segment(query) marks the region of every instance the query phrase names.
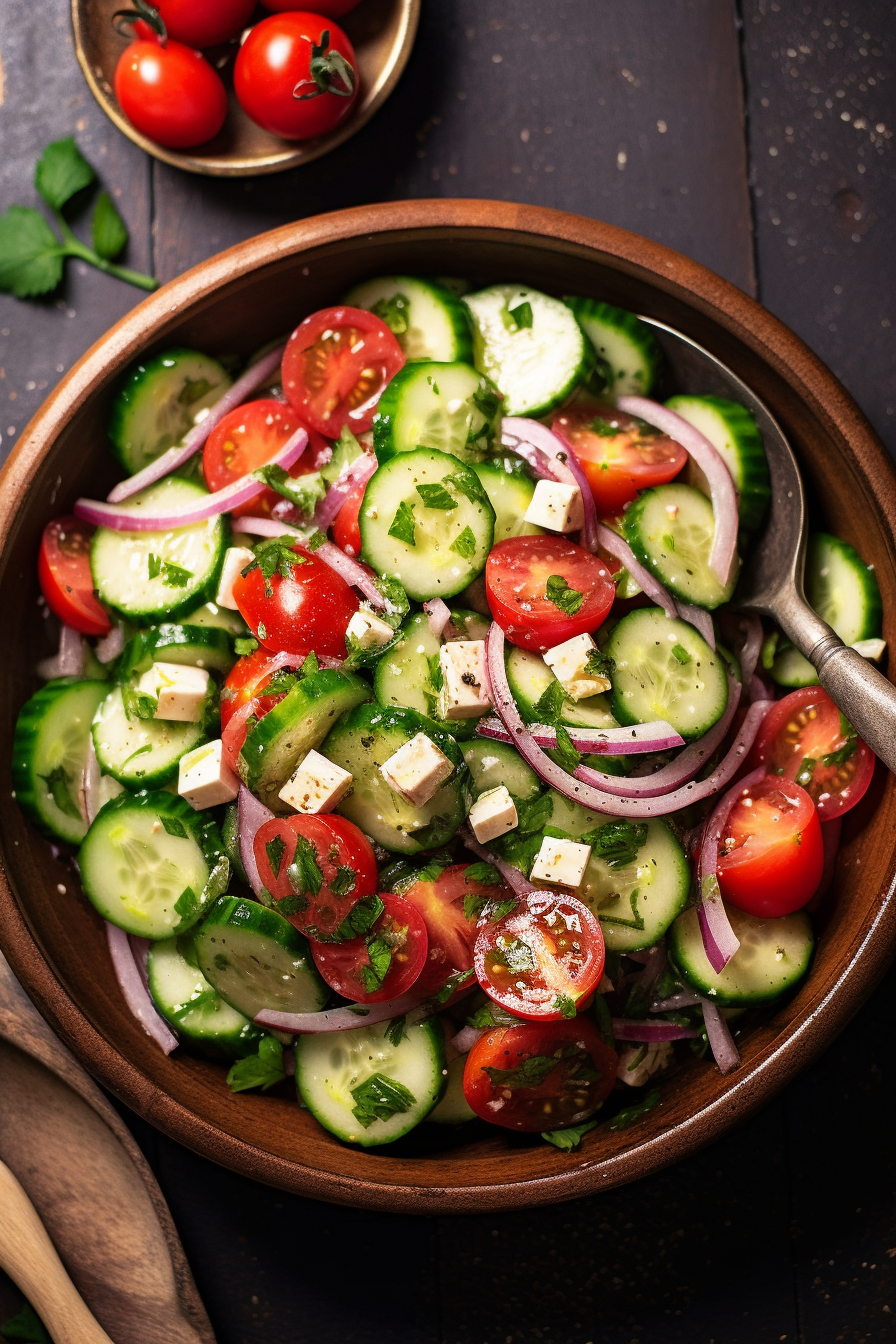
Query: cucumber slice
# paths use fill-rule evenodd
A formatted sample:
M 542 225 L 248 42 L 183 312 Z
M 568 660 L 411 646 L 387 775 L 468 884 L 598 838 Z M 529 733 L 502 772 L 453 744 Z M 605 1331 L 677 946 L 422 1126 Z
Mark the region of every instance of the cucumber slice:
M 340 1139 L 366 1147 L 380 1146 L 402 1137 L 423 1120 L 441 1098 L 447 1077 L 443 1028 L 438 1018 L 433 1017 L 406 1029 L 398 1045 L 389 1040 L 390 1023 L 331 1034 L 310 1034 L 299 1037 L 296 1047 L 296 1082 L 300 1099 L 322 1125 Z M 382 1119 L 372 1115 L 373 1103 L 381 1098 L 386 1102 Z M 390 1099 L 404 1108 L 388 1115 Z M 358 1113 L 368 1121 L 360 1124 Z M 389 1084 L 399 1084 L 400 1091 Z
M 594 353 L 575 317 L 563 302 L 532 289 L 514 284 L 500 284 L 466 296 L 465 301 L 472 314 L 474 325 L 474 364 L 493 380 L 505 398 L 504 415 L 541 418 L 562 402 L 590 373 L 594 365 Z
M 478 460 L 499 441 L 502 397 L 492 383 L 468 363 L 423 362 L 407 363 L 393 378 L 381 396 L 374 421 L 374 449 L 381 464 L 396 454 L 429 447 L 466 461 Z
M 345 304 L 373 312 L 391 328 L 408 360 L 470 361 L 472 357 L 472 339 L 469 313 L 455 293 L 436 281 L 401 275 L 374 278 L 354 286 L 345 297 Z
M 135 715 L 129 718 L 126 712 L 121 687 L 115 687 L 103 700 L 95 712 L 92 727 L 94 746 L 101 770 L 126 786 L 138 789 L 163 785 L 176 776 L 181 757 L 203 743 L 207 737 L 205 724 L 140 718 Z
M 213 1058 L 238 1058 L 253 1054 L 265 1032 L 241 1013 L 226 1003 L 204 976 L 197 963 L 196 953 L 189 936 L 171 937 L 152 945 L 149 952 L 147 966 L 150 993 L 160 1013 L 183 1040 L 193 1043 Z
M 20 710 L 16 723 L 12 747 L 12 780 L 16 800 L 29 818 L 43 833 L 66 843 L 79 844 L 88 831 L 78 803 L 78 793 L 89 747 L 91 722 L 98 706 L 108 692 L 108 684 L 101 681 L 66 678 L 49 682 L 33 695 Z
M 506 659 L 506 669 L 510 688 L 524 720 L 529 723 L 539 722 L 539 717 L 536 708 L 539 699 L 557 679 L 539 654 L 511 646 Z M 606 694 L 599 694 L 577 702 L 566 696 L 563 701 L 560 718 L 564 725 L 593 728 L 606 728 L 618 726 Z
M 379 574 L 400 579 L 410 599 L 421 601 L 437 597 L 447 598 L 458 594 L 483 570 L 493 543 L 495 513 L 475 473 L 454 457 L 433 449 L 421 448 L 411 452 L 401 452 L 379 467 L 367 484 L 359 517 L 362 556 Z
M 444 721 L 437 714 L 440 671 L 437 663 L 442 641 L 430 631 L 427 616 L 422 613 L 415 613 L 407 618 L 401 628 L 398 640 L 377 663 L 374 673 L 374 691 L 377 701 L 384 706 L 400 706 L 413 709 L 427 717 L 458 740 L 473 738 L 476 730 L 476 719 Z M 462 638 L 473 640 L 484 638 L 487 625 L 477 613 L 454 609 L 452 619 Z
M 248 626 L 238 611 L 233 611 L 219 606 L 214 602 L 208 602 L 183 615 L 184 622 L 192 627 L 213 628 L 221 628 L 234 638 L 248 638 L 250 634 Z
M 535 490 L 535 482 L 529 478 L 525 471 L 522 459 L 512 456 L 505 455 L 486 462 L 471 464 L 476 473 L 495 511 L 494 544 L 518 536 L 543 535 L 544 529 L 525 520 L 525 515 Z
M 872 566 L 867 566 L 852 546 L 828 534 L 815 532 L 808 539 L 805 575 L 806 597 L 819 616 L 829 624 L 846 644 L 852 645 L 862 640 L 880 637 L 882 628 L 882 607 L 880 591 Z M 778 684 L 791 688 L 818 684 L 817 674 L 808 660 L 786 641 L 780 640 L 770 673 Z
M 262 1009 L 299 1013 L 321 1010 L 331 994 L 313 963 L 307 941 L 284 916 L 255 902 L 226 895 L 216 902 L 193 936 L 199 968 L 226 1004 L 253 1020 Z
M 741 526 L 748 531 L 755 530 L 761 526 L 771 496 L 769 471 L 762 438 L 752 414 L 740 404 L 721 397 L 680 395 L 667 400 L 666 405 L 699 430 L 719 451 L 730 471 L 739 495 L 739 515 Z M 705 475 L 690 456 L 684 475 L 684 481 L 708 495 L 709 491 Z
M 185 348 L 177 348 L 148 359 L 142 359 L 126 370 L 111 409 L 108 431 L 115 455 L 128 474 L 134 474 L 171 447 L 179 443 L 207 409 L 216 403 L 232 382 L 220 363 L 211 357 Z
M 429 719 L 411 709 L 366 704 L 356 707 L 333 728 L 319 750 L 330 760 L 353 774 L 353 787 L 336 809 L 355 823 L 376 842 L 393 852 L 412 854 L 448 843 L 464 819 L 463 783 L 466 775 L 463 757 L 454 739 Z M 391 755 L 419 732 L 424 732 L 457 769 L 427 804 L 417 809 L 389 787 L 378 769 Z
M 727 585 L 722 585 L 708 565 L 715 526 L 715 520 L 711 502 L 703 493 L 691 486 L 673 483 L 644 490 L 625 512 L 624 534 L 637 558 L 671 592 L 683 601 L 712 610 L 731 598 L 737 573 Z
M 338 718 L 371 697 L 370 687 L 359 677 L 351 673 L 333 669 L 321 669 L 298 682 L 276 706 L 249 731 L 239 757 L 239 769 L 244 783 L 274 813 L 284 814 L 291 810 L 279 797 L 279 791 L 309 751 L 318 748 Z
M 606 366 L 607 393 L 612 396 L 634 395 L 649 396 L 657 380 L 662 363 L 661 349 L 651 329 L 634 314 L 609 304 L 587 298 L 569 297 L 564 300 L 576 317 L 600 361 Z
M 175 619 L 214 596 L 231 530 L 226 515 L 219 515 L 202 522 L 168 531 L 129 532 L 98 528 L 91 543 L 91 565 L 94 587 L 102 601 L 137 625 L 150 625 L 165 619 Z M 133 496 L 128 507 L 152 515 L 192 501 L 208 493 L 202 485 L 175 477 L 168 477 Z
M 675 921 L 669 933 L 668 948 L 670 960 L 683 981 L 699 993 L 721 1005 L 744 1007 L 773 1000 L 794 987 L 807 972 L 815 945 L 810 918 L 803 910 L 780 918 L 758 918 L 726 903 L 725 909 L 741 946 L 719 975 L 714 972 L 704 951 L 696 908 L 688 909 Z
M 455 1125 L 464 1123 L 477 1119 L 476 1115 L 467 1103 L 463 1089 L 463 1079 L 466 1055 L 454 1057 L 447 1065 L 447 1075 L 445 1092 L 442 1098 L 424 1119 L 428 1122 L 446 1125 Z
M 721 716 L 727 703 L 727 682 L 724 659 L 713 652 L 699 633 L 687 622 L 669 618 L 658 608 L 643 608 L 631 612 L 620 620 L 613 631 L 604 651 L 616 661 L 611 699 L 613 713 L 620 724 L 627 725 L 663 719 L 670 723 L 687 741 L 706 733 Z
M 221 833 L 223 850 L 231 865 L 231 873 L 242 882 L 249 886 L 249 881 L 242 862 L 240 845 L 238 807 L 237 802 L 226 804 L 224 811 L 221 826 Z
M 221 628 L 165 623 L 139 632 L 126 646 L 117 671 L 118 680 L 123 681 L 148 670 L 154 662 L 164 662 L 201 668 L 226 676 L 237 661 L 230 636 Z
M 164 790 L 137 794 L 124 793 L 104 806 L 94 820 L 79 850 L 78 863 L 85 893 L 103 918 L 132 934 L 151 939 L 161 939 L 188 930 L 226 887 L 229 871 L 217 827 L 208 815 L 198 814 L 182 799 Z
M 541 782 L 537 774 L 509 744 L 480 739 L 463 745 L 461 749 L 471 777 L 473 798 L 503 785 L 514 797 L 525 801 L 537 797 L 542 789 Z

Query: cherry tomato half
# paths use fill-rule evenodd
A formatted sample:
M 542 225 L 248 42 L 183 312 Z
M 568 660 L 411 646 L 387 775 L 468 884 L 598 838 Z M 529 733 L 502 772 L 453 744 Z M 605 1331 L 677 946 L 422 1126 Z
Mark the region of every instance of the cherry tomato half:
M 291 335 L 285 351 L 282 366 L 284 393 L 303 420 L 330 438 L 337 438 L 346 424 L 356 435 L 371 427 L 379 398 L 386 385 L 404 365 L 405 357 L 392 331 L 374 314 L 350 306 L 320 310 L 306 318 Z
M 123 52 L 117 64 L 114 79 L 115 94 L 124 114 L 139 131 L 158 144 L 171 148 L 188 148 L 211 140 L 223 126 L 227 110 L 227 95 L 220 77 L 201 53 L 177 41 L 168 40 L 164 48 L 150 26 L 141 20 L 134 23 L 136 39 Z
M 436 881 L 419 881 L 402 893 L 405 899 L 416 907 L 422 916 L 428 932 L 428 950 L 427 963 L 415 986 L 424 995 L 435 993 L 442 988 L 453 973 L 470 970 L 473 965 L 473 948 L 476 937 L 478 908 L 488 901 L 501 901 L 512 897 L 512 892 L 502 884 L 487 886 L 467 878 L 468 864 L 455 864 L 443 870 Z M 465 901 L 471 905 L 469 918 L 465 910 Z
M 358 519 L 366 488 L 366 482 L 362 482 L 354 487 L 346 496 L 343 504 L 333 524 L 332 535 L 334 543 L 351 556 L 355 557 L 360 554 L 361 542 Z
M 320 14 L 328 17 L 339 18 L 353 9 L 359 4 L 361 0 L 314 0 L 316 14 Z M 282 12 L 289 11 L 294 8 L 295 0 L 262 0 L 263 7 L 274 12 Z
M 314 942 L 311 946 L 315 963 L 325 981 L 338 993 L 358 1003 L 381 1002 L 402 995 L 415 984 L 426 962 L 427 952 L 427 931 L 423 918 L 414 905 L 396 894 L 381 894 L 384 910 L 365 937 L 332 944 Z
M 826 692 L 818 685 L 793 691 L 773 706 L 765 718 L 750 759 L 754 766 L 762 765 L 772 774 L 780 774 L 799 783 L 814 801 L 823 822 L 844 814 L 859 802 L 871 783 L 875 758 L 870 749 L 855 733 Z
M 347 582 L 316 556 L 296 546 L 292 549 L 298 558 L 295 564 L 288 564 L 289 578 L 278 572 L 265 580 L 260 567 L 236 578 L 233 590 L 238 609 L 260 643 L 271 650 L 305 654 L 312 650 L 319 654 L 338 657 L 346 656 L 345 633 L 350 620 L 360 605 Z
M 203 472 L 210 492 L 217 491 L 269 462 L 303 424 L 291 407 L 275 399 L 260 399 L 235 408 L 211 432 L 203 450 Z M 273 507 L 282 501 L 282 496 L 270 489 L 266 489 L 253 499 L 230 510 L 232 516 L 270 516 Z M 309 430 L 309 445 L 288 473 L 295 479 L 316 470 L 319 455 L 327 442 L 313 430 Z
M 579 1015 L 574 1021 L 525 1024 L 485 1031 L 469 1052 L 464 1069 L 463 1086 L 466 1102 L 477 1115 L 493 1124 L 520 1131 L 535 1132 L 582 1123 L 595 1113 L 614 1086 L 618 1061 L 615 1052 L 603 1041 L 593 1022 Z
M 315 816 L 299 814 L 286 818 L 275 818 L 261 825 L 255 836 L 254 853 L 262 883 L 281 906 L 281 912 L 310 939 L 333 934 L 354 906 L 363 898 L 376 893 L 378 873 L 372 844 L 353 823 L 339 816 Z
M 94 529 L 76 518 L 67 516 L 52 521 L 44 528 L 38 558 L 38 576 L 41 589 L 48 606 L 61 621 L 83 634 L 93 636 L 104 636 L 111 631 L 110 617 L 94 594 L 90 563 L 91 539 Z
M 604 937 L 597 919 L 581 901 L 570 895 L 545 890 L 533 892 L 521 899 L 514 910 L 498 921 L 484 923 L 479 929 L 474 948 L 474 963 L 479 984 L 491 998 L 516 1015 L 531 1020 L 551 1021 L 570 1016 L 578 1003 L 593 991 L 602 977 L 605 959 Z
M 191 47 L 200 48 L 224 43 L 237 35 L 248 23 L 255 9 L 255 0 L 153 0 L 154 5 L 165 25 L 168 36 Z
M 267 712 L 282 698 L 285 691 L 264 697 L 261 693 L 278 669 L 276 657 L 264 648 L 260 648 L 251 654 L 239 658 L 226 678 L 222 691 L 220 707 L 222 728 L 226 728 L 233 715 L 245 704 L 257 698 L 259 702 L 271 701 L 261 706 L 261 713 Z
M 551 429 L 570 445 L 581 464 L 589 483 L 599 513 L 607 514 L 616 513 L 636 497 L 639 490 L 671 481 L 687 463 L 687 451 L 668 436 L 607 405 L 581 403 L 566 407 L 555 415 Z
M 349 117 L 359 92 L 358 65 L 351 42 L 337 24 L 315 12 L 292 11 L 267 17 L 250 30 L 237 55 L 234 70 L 234 87 L 238 101 L 250 118 L 267 131 L 287 139 L 303 140 L 327 134 Z
M 615 594 L 615 586 L 604 561 L 568 540 L 547 535 L 512 538 L 493 547 L 486 564 L 485 577 L 488 603 L 494 618 L 512 643 L 522 648 L 542 653 L 576 635 L 594 631 L 609 613 Z
M 801 909 L 810 899 L 820 883 L 823 866 L 823 843 L 818 813 L 808 793 L 798 785 L 779 777 L 767 776 L 743 794 L 732 810 L 722 834 L 718 867 L 718 881 L 725 900 L 750 914 L 761 917 L 779 917 Z

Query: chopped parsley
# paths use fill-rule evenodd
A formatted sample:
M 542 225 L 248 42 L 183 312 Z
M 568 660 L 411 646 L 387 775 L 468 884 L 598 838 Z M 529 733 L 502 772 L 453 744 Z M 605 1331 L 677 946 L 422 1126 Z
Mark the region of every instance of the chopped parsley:
M 388 530 L 388 535 L 412 547 L 416 546 L 415 534 L 414 505 L 402 500 L 399 504 L 391 524 Z
M 40 776 L 57 809 L 65 815 L 80 819 L 81 813 L 70 792 L 73 781 L 62 765 L 54 767 L 46 776 Z
M 275 879 L 279 877 L 280 870 L 283 857 L 286 851 L 286 844 L 280 835 L 275 835 L 270 841 L 266 842 L 265 848 L 268 861 Z
M 585 668 L 586 675 L 611 680 L 616 668 L 615 660 L 609 655 L 595 647 L 588 652 Z
M 571 1019 L 576 1017 L 576 999 L 569 995 L 558 993 L 554 997 L 553 1007 L 560 1012 L 564 1019 Z
M 464 874 L 465 883 L 475 882 L 486 886 L 497 885 L 500 881 L 500 876 L 496 866 L 486 862 L 479 862 L 468 865 Z
M 387 1024 L 384 1036 L 396 1049 L 407 1034 L 406 1016 L 402 1015 L 392 1020 Z
M 477 547 L 475 536 L 470 526 L 465 526 L 448 548 L 463 559 L 469 559 L 475 554 Z
M 355 1104 L 351 1113 L 366 1130 L 376 1121 L 386 1121 L 395 1115 L 409 1111 L 416 1103 L 416 1098 L 403 1084 L 380 1073 L 375 1073 L 350 1091 Z
M 163 812 L 158 812 L 159 819 L 166 833 L 177 838 L 187 838 L 187 832 L 183 824 L 177 818 L 167 815 Z
M 458 971 L 449 976 L 441 988 L 434 996 L 435 1001 L 440 1004 L 447 1003 L 457 991 L 468 983 L 475 976 L 475 972 L 472 968 L 465 971 Z
M 277 464 L 269 463 L 255 470 L 252 475 L 291 503 L 303 517 L 310 518 L 314 513 L 316 506 L 326 493 L 326 486 L 320 471 L 311 472 L 296 478 L 292 477 L 287 470 Z
M 654 1087 L 640 1101 L 619 1111 L 609 1123 L 608 1128 L 612 1131 L 617 1132 L 627 1128 L 655 1108 L 660 1099 L 660 1090 Z
M 573 1151 L 578 1149 L 584 1136 L 596 1128 L 599 1122 L 595 1120 L 591 1120 L 577 1126 L 542 1132 L 540 1137 L 562 1151 Z
M 584 602 L 584 594 L 570 587 L 565 578 L 560 575 L 551 575 L 547 581 L 545 595 L 546 599 L 567 615 L 571 616 L 578 613 Z
M 252 637 L 239 638 L 239 637 L 234 640 L 234 650 L 238 657 L 244 657 L 249 656 L 253 653 L 260 647 L 258 641 Z
M 329 889 L 334 896 L 343 897 L 354 891 L 357 885 L 357 876 L 354 870 L 347 865 L 338 865 L 335 876 L 329 884 Z
M 508 310 L 508 314 L 514 323 L 517 330 L 527 329 L 531 329 L 533 325 L 533 313 L 531 305 L 528 301 L 524 301 L 513 308 Z
M 259 1042 L 257 1053 L 237 1061 L 230 1069 L 227 1075 L 228 1085 L 234 1093 L 256 1088 L 266 1091 L 286 1077 L 283 1065 L 283 1045 L 272 1036 L 266 1034 Z
M 452 510 L 458 508 L 458 502 L 441 483 L 423 483 L 416 486 L 417 493 L 421 496 L 425 508 L 440 510 Z
M 399 336 L 403 335 L 408 331 L 410 310 L 411 306 L 410 300 L 400 292 L 388 297 L 383 297 L 376 302 L 371 310 L 382 321 L 387 325 L 394 335 Z
M 603 859 L 612 870 L 629 866 L 636 858 L 639 851 L 647 841 L 648 827 L 647 822 L 631 822 L 619 819 L 610 821 L 582 836 L 579 841 L 592 847 L 592 855 Z
M 243 577 L 247 577 L 249 573 L 256 569 L 260 569 L 264 582 L 265 597 L 273 597 L 273 587 L 270 581 L 276 573 L 283 578 L 290 579 L 294 568 L 310 563 L 308 559 L 295 550 L 297 540 L 293 535 L 286 534 L 280 537 L 265 539 L 254 546 L 255 559 L 241 571 Z M 259 623 L 259 637 L 263 640 L 266 635 L 262 633 L 263 625 Z
M 367 944 L 368 964 L 359 967 L 359 975 L 366 993 L 375 993 L 381 988 L 390 968 L 393 954 L 393 947 L 381 935 L 368 939 Z
M 483 1069 L 494 1087 L 499 1088 L 539 1087 L 561 1060 L 561 1056 L 542 1056 L 534 1055 L 527 1058 L 516 1068 L 508 1069 L 486 1066 Z
M 304 837 L 298 835 L 293 859 L 287 870 L 287 877 L 293 892 L 300 896 L 317 896 L 323 884 L 323 874 L 317 860 L 317 852 L 313 844 Z
M 692 661 L 691 655 L 688 652 L 680 643 L 675 643 L 671 650 L 673 656 L 680 665 L 686 665 Z

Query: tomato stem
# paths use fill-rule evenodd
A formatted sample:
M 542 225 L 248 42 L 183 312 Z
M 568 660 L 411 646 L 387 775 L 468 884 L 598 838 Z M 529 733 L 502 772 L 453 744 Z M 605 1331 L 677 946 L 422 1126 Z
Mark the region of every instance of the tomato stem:
M 301 81 L 294 87 L 293 96 L 298 100 L 308 100 L 329 92 L 340 97 L 352 97 L 355 91 L 355 72 L 348 60 L 337 50 L 328 50 L 330 39 L 330 31 L 324 29 L 317 44 L 312 42 L 309 70 L 310 78 Z M 310 92 L 300 93 L 299 89 L 311 88 Z M 340 87 L 339 80 L 344 87 Z
M 135 8 L 117 11 L 112 17 L 112 25 L 118 33 L 129 38 L 133 38 L 135 34 L 124 31 L 135 24 L 142 22 L 151 28 L 162 47 L 166 46 L 168 38 L 166 26 L 161 17 L 160 12 L 145 0 L 134 0 Z

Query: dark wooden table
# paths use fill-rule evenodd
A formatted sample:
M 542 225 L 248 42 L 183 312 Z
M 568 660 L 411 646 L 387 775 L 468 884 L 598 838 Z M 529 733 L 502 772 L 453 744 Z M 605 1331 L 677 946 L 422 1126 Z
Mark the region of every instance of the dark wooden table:
M 290 174 L 228 183 L 188 176 L 149 160 L 114 129 L 95 106 L 72 55 L 67 0 L 1 0 L 0 45 L 5 79 L 0 117 L 0 204 L 33 203 L 32 164 L 46 142 L 72 132 L 113 190 L 131 231 L 129 263 L 167 280 L 221 248 L 287 220 L 376 199 L 441 195 L 515 199 L 578 211 L 657 238 L 711 267 L 765 303 L 830 363 L 896 454 L 896 8 L 891 0 L 453 0 L 424 0 L 422 32 L 395 96 L 363 132 L 331 156 Z M 417 1220 L 333 1208 L 282 1194 L 219 1170 L 130 1117 L 166 1193 L 222 1344 L 675 1344 L 863 1344 L 896 1339 L 896 1096 L 894 1066 L 896 975 L 891 974 L 845 1034 L 765 1111 L 705 1152 L 641 1184 L 533 1213 Z M 5 454 L 46 393 L 95 338 L 140 298 L 138 292 L 75 264 L 58 296 L 41 304 L 0 299 L 0 433 Z

